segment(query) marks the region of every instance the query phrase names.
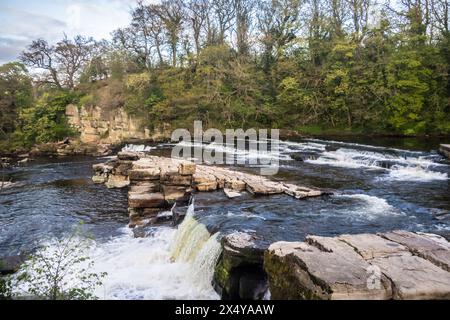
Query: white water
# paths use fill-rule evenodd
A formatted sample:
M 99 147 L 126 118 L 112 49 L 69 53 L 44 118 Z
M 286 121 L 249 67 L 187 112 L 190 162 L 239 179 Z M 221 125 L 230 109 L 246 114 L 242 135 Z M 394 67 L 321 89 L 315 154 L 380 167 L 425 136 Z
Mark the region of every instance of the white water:
M 201 299 L 218 299 L 219 297 L 213 289 L 212 284 L 214 269 L 222 250 L 218 240 L 219 234 L 211 236 L 204 226 L 193 218 L 194 205 L 191 205 L 185 220 L 176 230 L 169 228 L 159 228 L 151 237 L 140 239 L 135 239 L 129 234 L 98 247 L 96 254 L 96 269 L 100 272 L 108 272 L 102 294 L 98 293 L 100 298 L 111 299 L 139 299 L 143 300 L 182 299 L 196 300 Z
M 259 150 L 246 150 L 234 147 L 234 145 L 213 143 L 207 144 L 195 143 L 187 142 L 183 141 L 178 145 L 184 147 L 189 147 L 200 148 L 206 151 L 210 152 L 221 153 L 229 157 L 235 157 L 239 161 L 261 160 L 265 160 L 265 162 L 272 160 L 281 161 L 291 161 L 292 159 L 286 152 L 290 150 L 283 150 L 282 145 L 280 145 L 280 150 L 270 150 L 269 146 L 267 151 Z M 255 143 L 259 143 L 256 140 Z
M 449 178 L 447 173 L 443 173 L 435 171 L 427 170 L 420 166 L 408 167 L 394 166 L 389 173 L 388 180 L 411 181 L 424 182 L 438 180 L 448 180 Z
M 402 215 L 403 213 L 391 205 L 384 199 L 377 197 L 364 194 L 358 194 L 348 195 L 342 194 L 344 195 L 334 195 L 335 198 L 350 199 L 358 201 L 360 203 L 359 208 L 351 211 L 351 214 L 362 217 L 369 220 L 375 219 L 383 216 Z
M 124 227 L 122 235 L 104 243 L 95 243 L 83 255 L 89 256 L 94 263 L 93 268 L 88 271 L 99 274 L 106 271 L 107 275 L 103 280 L 103 285 L 93 293 L 100 299 L 111 300 L 207 300 L 220 298 L 213 288 L 212 284 L 214 269 L 222 250 L 218 240 L 219 234 L 211 236 L 204 226 L 197 222 L 193 217 L 193 204 L 189 214 L 184 222 L 176 229 L 165 227 L 155 228 L 153 233 L 146 238 L 134 238 L 130 229 Z M 71 275 L 78 275 L 86 265 L 80 264 L 73 269 L 65 279 L 70 287 L 78 283 Z M 49 255 L 56 250 L 55 242 L 47 242 Z
M 378 152 L 341 148 L 335 151 L 323 151 L 317 159 L 306 160 L 307 163 L 319 165 L 326 165 L 338 167 L 357 169 L 373 169 L 386 171 L 387 175 L 382 176 L 380 179 L 396 181 L 394 180 L 424 182 L 436 180 L 448 180 L 448 174 L 443 172 L 436 171 L 437 168 L 447 166 L 434 162 L 430 157 L 422 156 L 414 156 L 402 157 L 402 156 Z M 389 168 L 383 168 L 382 163 L 390 163 L 393 165 Z
M 124 152 L 150 152 L 156 148 L 144 145 L 141 145 L 129 144 L 124 147 L 123 147 L 121 151 Z

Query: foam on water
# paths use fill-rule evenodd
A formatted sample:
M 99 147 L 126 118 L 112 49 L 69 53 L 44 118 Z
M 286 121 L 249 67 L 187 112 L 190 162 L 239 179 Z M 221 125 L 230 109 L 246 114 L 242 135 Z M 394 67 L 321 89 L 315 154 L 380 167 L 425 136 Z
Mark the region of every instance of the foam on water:
M 383 180 L 404 181 L 411 181 L 424 182 L 438 180 L 448 180 L 448 174 L 435 171 L 427 170 L 420 166 L 404 167 L 399 166 L 395 166 L 390 169 L 388 177 L 379 178 Z
M 83 255 L 90 257 L 94 263 L 91 271 L 98 274 L 106 272 L 107 276 L 103 280 L 103 285 L 93 293 L 100 299 L 113 300 L 199 300 L 220 299 L 212 286 L 212 281 L 215 267 L 222 250 L 219 240 L 219 234 L 210 235 L 205 226 L 196 221 L 193 217 L 194 206 L 192 204 L 185 220 L 177 229 L 166 227 L 154 228 L 149 236 L 145 238 L 135 238 L 128 228 L 123 228 L 123 234 L 104 243 L 95 243 Z M 74 278 L 69 275 L 64 280 L 68 282 L 68 287 L 73 287 L 76 283 Z M 58 249 L 49 242 L 47 250 L 52 252 Z M 78 265 L 78 271 L 87 266 Z M 72 274 L 78 274 L 77 270 L 73 270 Z
M 122 152 L 143 152 L 145 153 L 150 152 L 156 148 L 144 145 L 141 145 L 129 144 L 122 148 Z
M 194 219 L 194 203 L 189 208 L 185 219 L 178 229 L 160 228 L 150 237 L 142 239 L 135 239 L 128 235 L 110 242 L 98 248 L 97 269 L 101 272 L 105 271 L 109 274 L 105 284 L 103 297 L 107 299 L 150 299 L 154 300 L 167 299 L 188 299 L 192 300 L 205 299 L 218 299 L 219 297 L 212 287 L 212 281 L 215 267 L 222 250 L 219 240 L 219 234 L 211 235 L 203 224 Z
M 235 157 L 238 161 L 259 160 L 267 160 L 290 161 L 293 159 L 285 152 L 292 151 L 290 150 L 281 148 L 280 147 L 278 151 L 274 150 L 270 150 L 268 146 L 267 151 L 259 150 L 252 150 L 236 148 L 234 145 L 213 143 L 208 144 L 194 143 L 183 141 L 178 146 L 187 147 L 200 148 L 206 151 L 218 153 L 222 153 L 228 157 Z M 255 144 L 261 144 L 262 142 L 258 141 L 254 141 Z
M 214 299 L 218 298 L 211 285 L 207 286 L 202 282 L 198 282 L 193 265 L 186 262 L 172 261 L 170 248 L 177 230 L 166 228 L 161 228 L 148 238 L 136 239 L 129 234 L 112 240 L 107 243 L 98 245 L 91 255 L 94 259 L 96 272 L 107 272 L 108 274 L 104 281 L 104 285 L 96 291 L 96 295 L 101 299 L 153 300 L 180 299 Z
M 411 156 L 402 156 L 378 152 L 352 149 L 341 148 L 335 151 L 325 151 L 316 159 L 310 159 L 306 160 L 307 163 L 319 165 L 327 165 L 331 166 L 355 169 L 361 168 L 366 169 L 373 169 L 387 171 L 388 175 L 380 179 L 391 180 L 414 181 L 423 182 L 435 180 L 444 180 L 448 179 L 448 174 L 432 170 L 441 167 L 448 167 L 446 165 L 434 162 L 432 157 L 422 156 L 413 157 Z M 390 169 L 383 166 L 387 163 L 390 164 Z
M 402 215 L 402 212 L 391 205 L 384 199 L 374 196 L 363 194 L 352 194 L 350 195 L 344 194 L 340 195 L 334 195 L 335 198 L 347 199 L 356 200 L 359 204 L 359 208 L 351 210 L 351 214 L 363 217 L 369 220 L 375 219 L 381 216 Z
M 309 141 L 314 142 L 320 145 L 324 145 L 331 144 L 345 146 L 362 147 L 368 149 L 377 150 L 388 151 L 392 151 L 410 154 L 413 155 L 420 155 L 424 153 L 420 151 L 414 151 L 402 149 L 378 146 L 363 144 L 354 143 L 330 140 L 310 139 L 306 139 L 306 141 Z

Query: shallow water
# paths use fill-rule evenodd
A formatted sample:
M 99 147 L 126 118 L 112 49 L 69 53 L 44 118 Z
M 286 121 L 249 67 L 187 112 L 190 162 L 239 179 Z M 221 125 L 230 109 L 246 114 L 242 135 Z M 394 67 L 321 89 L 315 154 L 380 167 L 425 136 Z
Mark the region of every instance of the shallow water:
M 278 150 L 269 156 L 280 158 L 280 171 L 273 179 L 329 190 L 334 195 L 315 199 L 299 200 L 283 195 L 257 198 L 245 193 L 241 198 L 230 200 L 221 192 L 197 194 L 195 218 L 213 232 L 222 235 L 236 231 L 260 234 L 262 243 L 266 245 L 278 240 L 301 241 L 308 234 L 330 236 L 346 233 L 376 232 L 400 229 L 438 233 L 446 236 L 450 235 L 450 163 L 436 152 L 439 140 L 361 140 L 348 142 L 312 139 L 281 143 Z M 178 249 L 184 251 L 179 260 L 174 259 L 173 247 L 177 240 L 177 231 L 167 226 L 151 228 L 149 238 L 134 239 L 130 231 L 123 227 L 127 224 L 127 208 L 126 191 L 106 189 L 91 182 L 91 165 L 106 159 L 74 158 L 69 160 L 39 161 L 7 171 L 8 176 L 18 186 L 4 191 L 0 195 L 0 256 L 10 255 L 32 250 L 48 238 L 63 235 L 80 222 L 84 222 L 83 228 L 95 237 L 96 244 L 92 252 L 98 271 L 107 271 L 109 276 L 98 293 L 100 298 L 121 299 L 217 299 L 212 287 L 198 281 L 195 265 L 211 268 L 209 256 L 218 254 L 217 239 L 207 240 L 201 226 L 185 224 L 186 239 Z M 145 151 L 156 155 L 170 155 L 171 145 L 131 146 L 127 150 Z M 247 154 L 229 147 L 220 149 L 237 158 Z M 259 168 L 246 165 L 239 169 L 257 173 Z

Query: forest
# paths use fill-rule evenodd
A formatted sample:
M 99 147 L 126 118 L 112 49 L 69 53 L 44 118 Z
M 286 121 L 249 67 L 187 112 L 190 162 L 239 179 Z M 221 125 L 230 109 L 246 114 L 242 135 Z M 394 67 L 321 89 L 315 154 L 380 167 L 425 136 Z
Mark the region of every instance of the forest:
M 50 43 L 45 39 L 35 39 L 16 60 L 0 67 L 0 150 L 9 150 L 62 139 L 76 134 L 66 122 L 65 105 L 124 107 L 128 113 L 142 117 L 151 129 L 163 123 L 173 128 L 190 127 L 194 120 L 202 120 L 206 126 L 220 128 L 276 128 L 294 130 L 306 134 L 450 135 L 450 57 L 449 4 L 448 0 L 401 0 L 382 3 L 370 0 L 164 0 L 155 4 L 140 0 L 134 5 L 129 26 L 113 31 L 109 40 L 95 40 L 86 36 L 64 37 L 58 43 Z

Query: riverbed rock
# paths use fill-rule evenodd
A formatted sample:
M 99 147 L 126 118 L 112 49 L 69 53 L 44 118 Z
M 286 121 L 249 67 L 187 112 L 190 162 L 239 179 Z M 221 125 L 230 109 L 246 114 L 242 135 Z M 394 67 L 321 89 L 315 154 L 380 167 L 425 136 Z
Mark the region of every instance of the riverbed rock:
M 367 282 L 369 264 L 359 256 L 347 245 L 336 239 L 315 238 L 310 239 L 310 243 L 289 243 L 281 242 L 271 245 L 265 256 L 265 269 L 268 274 L 272 298 L 276 300 L 281 299 L 323 299 L 327 300 L 358 299 L 385 299 L 391 296 L 389 283 L 386 279 L 382 280 L 380 288 L 375 290 L 368 289 Z
M 161 172 L 159 168 L 149 168 L 145 169 L 135 169 L 128 171 L 130 180 L 139 181 L 144 181 L 159 180 L 161 176 Z
M 440 147 L 439 152 L 446 157 L 450 159 L 450 144 L 441 144 Z
M 130 161 L 135 161 L 139 160 L 140 156 L 139 153 L 131 152 L 119 152 L 117 156 L 119 160 Z
M 169 186 L 179 186 L 190 187 L 192 184 L 192 176 L 187 175 L 181 175 L 177 173 L 176 174 L 166 173 L 162 178 L 162 184 Z
M 238 198 L 242 196 L 243 195 L 239 192 L 234 191 L 230 189 L 225 189 L 223 190 L 226 196 L 230 199 Z
M 260 236 L 239 232 L 225 236 L 222 240 L 223 253 L 215 270 L 214 279 L 216 288 L 221 292 L 222 298 L 227 299 L 250 299 L 250 297 L 262 297 L 268 286 L 266 277 L 263 271 L 262 266 L 264 258 L 264 252 L 268 246 Z
M 450 272 L 450 243 L 442 237 L 438 235 L 422 233 L 414 233 L 403 231 L 395 231 L 383 234 L 381 236 L 392 241 L 403 245 L 414 254 L 427 260 L 449 272 Z
M 273 181 L 265 177 L 220 167 L 199 165 L 182 160 L 152 156 L 139 153 L 121 152 L 116 160 L 110 161 L 104 164 L 98 164 L 93 167 L 95 173 L 94 182 L 99 183 L 104 183 L 111 188 L 123 188 L 129 185 L 130 208 L 143 207 L 147 199 L 141 199 L 143 194 L 162 193 L 165 199 L 165 204 L 184 202 L 188 200 L 192 191 L 205 192 L 226 189 L 228 196 L 232 198 L 240 195 L 239 193 L 247 190 L 256 195 L 288 194 L 299 199 L 323 195 L 322 191 L 300 186 L 288 185 L 281 182 Z M 137 198 L 133 200 L 134 194 Z M 150 208 L 154 207 L 152 203 Z
M 27 257 L 26 255 L 13 255 L 15 256 L 0 257 L 0 275 L 4 275 L 13 274 L 18 271 L 21 265 L 26 261 Z
M 109 175 L 106 183 L 106 187 L 110 189 L 119 189 L 124 188 L 130 185 L 130 182 L 127 176 L 115 175 Z
M 93 165 L 93 169 L 95 173 L 98 173 L 103 174 L 103 173 L 107 174 L 112 173 L 112 172 L 114 168 L 115 162 L 114 162 L 110 164 L 106 163 L 102 163 Z
M 113 174 L 116 175 L 128 176 L 129 175 L 129 171 L 132 170 L 133 166 L 133 161 L 127 160 L 119 160 L 113 170 Z
M 153 193 L 157 193 L 161 191 L 161 186 L 159 182 L 157 181 L 145 181 L 143 182 L 138 184 L 134 184 L 130 186 L 129 191 L 130 193 L 143 194 Z
M 192 191 L 192 189 L 183 187 L 184 186 L 175 186 L 163 185 L 162 188 L 164 196 L 166 202 L 170 204 L 173 204 L 177 202 L 185 202 L 189 201 Z
M 283 186 L 275 182 L 267 181 L 265 179 L 254 177 L 255 178 L 250 178 L 246 180 L 245 181 L 247 185 L 247 191 L 255 195 L 269 195 L 282 194 L 284 191 Z
M 161 208 L 165 207 L 165 199 L 163 193 L 142 194 L 134 193 L 129 193 L 129 207 L 132 208 Z
M 92 181 L 96 184 L 105 184 L 108 180 L 108 175 L 106 174 L 97 174 L 99 175 L 95 175 L 92 177 Z
M 281 242 L 271 245 L 265 255 L 264 267 L 268 275 L 272 298 L 277 299 L 448 299 L 450 295 L 450 274 L 447 269 L 446 256 L 443 252 L 449 250 L 449 243 L 441 237 L 401 231 L 378 234 L 343 235 L 335 238 L 308 236 L 305 242 L 290 243 Z
M 179 172 L 179 174 L 184 175 L 194 175 L 196 172 L 196 165 L 197 164 L 188 162 L 184 162 L 180 164 L 178 168 Z

